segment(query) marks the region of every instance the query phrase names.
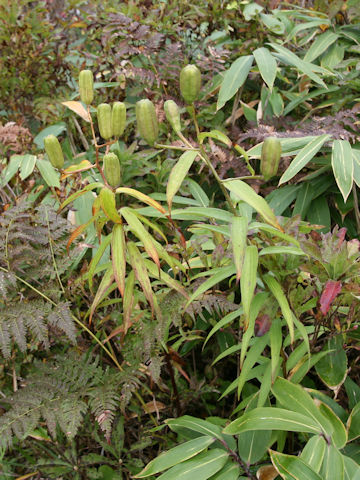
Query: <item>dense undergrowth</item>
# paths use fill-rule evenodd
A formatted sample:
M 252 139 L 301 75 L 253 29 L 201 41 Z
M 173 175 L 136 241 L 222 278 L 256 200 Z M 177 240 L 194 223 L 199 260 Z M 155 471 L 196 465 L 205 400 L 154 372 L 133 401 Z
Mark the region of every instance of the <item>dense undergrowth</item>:
M 359 261 L 360 113 L 360 9 L 356 0 L 301 2 L 154 1 L 118 2 L 0 0 L 0 146 L 1 160 L 0 191 L 0 479 L 156 479 L 315 479 L 358 480 L 360 476 Z M 183 69 L 188 64 L 198 66 L 188 76 Z

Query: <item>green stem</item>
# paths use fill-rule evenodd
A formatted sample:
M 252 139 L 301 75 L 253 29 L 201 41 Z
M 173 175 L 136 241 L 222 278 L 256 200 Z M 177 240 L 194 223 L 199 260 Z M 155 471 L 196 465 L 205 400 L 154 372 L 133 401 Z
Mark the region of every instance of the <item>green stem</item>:
M 250 164 L 249 158 L 245 150 L 241 148 L 238 144 L 234 144 L 233 147 L 235 150 L 243 156 L 247 165 L 247 167 L 253 177 L 255 175 L 255 171 L 254 170 Z
M 156 148 L 176 150 L 182 151 L 197 150 L 196 148 L 192 147 L 184 147 L 169 145 L 167 145 L 155 143 L 154 146 Z

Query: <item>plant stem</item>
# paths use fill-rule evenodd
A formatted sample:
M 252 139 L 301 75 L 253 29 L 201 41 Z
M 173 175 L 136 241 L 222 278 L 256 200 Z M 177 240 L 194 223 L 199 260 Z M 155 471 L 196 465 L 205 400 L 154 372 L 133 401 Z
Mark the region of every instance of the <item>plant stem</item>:
M 244 471 L 247 477 L 253 480 L 257 480 L 257 477 L 250 472 L 249 468 L 246 464 L 246 463 L 242 461 L 238 454 L 227 445 L 226 441 L 222 439 L 216 438 L 225 448 L 228 452 L 231 457 L 239 464 Z
M 195 150 L 199 150 L 197 148 L 191 147 L 184 147 L 169 145 L 167 145 L 155 143 L 154 146 L 156 148 L 167 149 L 183 151 Z

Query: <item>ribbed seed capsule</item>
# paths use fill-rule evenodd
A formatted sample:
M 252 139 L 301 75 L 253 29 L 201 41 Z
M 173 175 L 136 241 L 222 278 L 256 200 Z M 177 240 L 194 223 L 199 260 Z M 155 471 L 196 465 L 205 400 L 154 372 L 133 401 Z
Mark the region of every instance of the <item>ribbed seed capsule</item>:
M 126 107 L 124 103 L 122 102 L 115 102 L 112 107 L 112 122 L 113 136 L 118 137 L 119 137 L 123 134 L 126 124 Z
M 277 174 L 280 159 L 281 155 L 281 144 L 278 138 L 274 137 L 267 137 L 263 143 L 261 154 L 260 172 L 264 177 L 265 181 L 270 179 Z
M 201 73 L 197 66 L 189 64 L 182 69 L 180 73 L 180 88 L 181 94 L 184 99 L 186 103 L 191 104 L 196 101 L 199 95 L 201 87 Z
M 44 138 L 44 144 L 45 150 L 51 163 L 55 168 L 60 169 L 64 166 L 64 158 L 61 146 L 57 138 L 53 135 L 50 135 Z
M 121 169 L 119 160 L 116 154 L 110 152 L 103 157 L 103 168 L 105 177 L 109 185 L 116 188 L 120 185 L 121 179 Z
M 159 130 L 155 107 L 151 101 L 147 99 L 143 99 L 136 103 L 136 117 L 138 129 L 141 137 L 151 146 L 153 146 L 157 139 Z
M 112 136 L 112 117 L 111 106 L 108 104 L 104 103 L 97 106 L 97 113 L 98 125 L 101 137 L 106 140 L 109 140 Z
M 167 100 L 164 104 L 164 110 L 168 121 L 176 133 L 181 131 L 181 127 L 180 112 L 178 107 L 176 103 L 172 100 Z
M 88 70 L 82 70 L 79 75 L 79 83 L 80 97 L 82 102 L 88 105 L 92 103 L 94 95 L 93 80 L 93 75 L 92 71 Z

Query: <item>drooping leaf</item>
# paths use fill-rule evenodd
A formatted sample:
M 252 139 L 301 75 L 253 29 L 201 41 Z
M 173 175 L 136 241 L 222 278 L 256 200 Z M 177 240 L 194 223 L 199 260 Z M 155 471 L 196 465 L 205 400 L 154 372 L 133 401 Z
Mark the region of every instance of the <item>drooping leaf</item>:
M 173 448 L 168 451 L 163 453 L 149 463 L 147 465 L 141 472 L 134 476 L 134 478 L 144 478 L 155 474 L 174 466 L 191 458 L 203 451 L 215 441 L 215 437 L 202 436 L 186 442 Z
M 233 216 L 230 227 L 233 257 L 236 268 L 237 283 L 240 280 L 243 264 L 245 254 L 247 234 L 248 224 L 246 217 L 237 217 Z
M 90 312 L 89 323 L 91 323 L 93 315 L 97 307 L 103 298 L 104 294 L 113 283 L 114 279 L 113 269 L 112 268 L 112 264 L 107 270 L 104 275 L 101 281 L 97 291 L 90 309 Z
M 64 101 L 66 102 L 61 102 L 62 104 L 78 115 L 84 120 L 87 122 L 90 122 L 91 118 L 88 112 L 84 107 L 82 103 L 78 101 Z
M 224 181 L 224 186 L 233 193 L 237 196 L 243 201 L 247 203 L 257 211 L 264 219 L 267 222 L 274 227 L 282 231 L 282 229 L 278 223 L 276 217 L 264 198 L 258 195 L 249 185 L 244 182 L 240 180 L 230 180 L 232 179 Z
M 266 83 L 270 90 L 273 88 L 274 83 L 276 76 L 277 67 L 277 63 L 274 57 L 267 48 L 263 47 L 256 49 L 253 53 L 261 75 L 265 83 Z
M 126 265 L 126 244 L 123 226 L 122 224 L 116 224 L 113 229 L 111 241 L 111 258 L 113 267 L 114 275 L 119 291 L 122 297 L 124 296 L 125 287 Z
M 332 303 L 339 293 L 340 293 L 342 285 L 340 281 L 328 280 L 326 283 L 320 298 L 320 309 L 323 315 L 327 314 L 330 308 Z
M 202 144 L 205 138 L 212 138 L 219 141 L 223 143 L 228 147 L 231 148 L 232 146 L 232 142 L 225 134 L 218 130 L 212 130 L 209 132 L 203 132 L 199 134 L 198 139 L 201 144 Z
M 130 188 L 126 187 L 120 187 L 116 189 L 116 193 L 123 193 L 129 195 L 154 208 L 163 214 L 166 214 L 166 212 L 162 205 L 152 198 L 145 194 L 135 189 Z
M 176 164 L 171 170 L 166 189 L 167 201 L 170 210 L 171 210 L 173 198 L 179 189 L 181 185 L 199 152 L 194 150 L 190 150 L 183 153 Z
M 288 480 L 323 480 L 323 478 L 330 478 L 328 477 L 322 477 L 299 457 L 288 455 L 270 450 L 270 456 L 274 466 L 282 477 L 283 479 Z
M 109 188 L 103 187 L 100 192 L 99 198 L 101 207 L 106 216 L 115 223 L 122 223 L 122 219 L 117 210 L 116 205 L 115 195 L 113 191 Z
M 55 170 L 55 169 L 49 161 L 43 159 L 37 158 L 36 161 L 36 166 L 38 169 L 42 177 L 45 181 L 49 187 L 53 187 L 60 188 L 60 173 Z

